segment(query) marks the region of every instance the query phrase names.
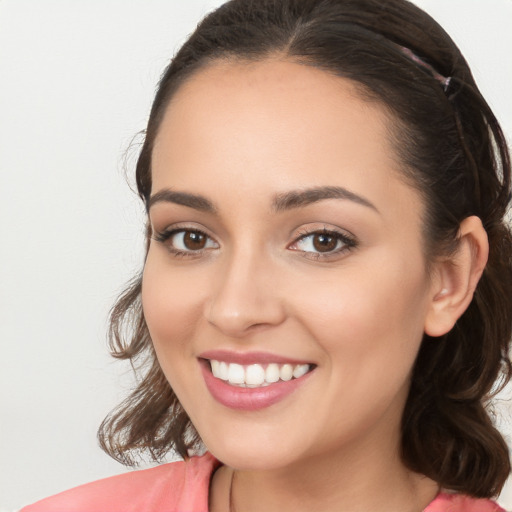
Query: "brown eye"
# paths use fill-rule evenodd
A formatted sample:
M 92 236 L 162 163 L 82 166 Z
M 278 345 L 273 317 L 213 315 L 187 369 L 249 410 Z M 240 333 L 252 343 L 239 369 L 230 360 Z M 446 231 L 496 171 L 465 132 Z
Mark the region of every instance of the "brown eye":
M 188 249 L 194 251 L 200 250 L 205 248 L 207 240 L 207 238 L 205 234 L 195 231 L 185 231 L 183 237 L 183 245 Z
M 358 243 L 352 238 L 345 234 L 334 231 L 326 231 L 311 232 L 302 236 L 293 243 L 289 248 L 293 250 L 297 250 L 305 254 L 306 257 L 315 258 L 339 255 L 355 247 Z
M 317 234 L 313 235 L 313 246 L 316 251 L 321 252 L 328 252 L 332 251 L 336 249 L 339 241 L 339 239 L 331 235 L 321 233 L 323 234 Z
M 189 255 L 198 255 L 202 254 L 203 250 L 216 249 L 220 246 L 210 237 L 202 231 L 190 229 L 172 229 L 155 235 L 154 238 L 157 242 L 164 243 L 170 252 L 180 256 Z

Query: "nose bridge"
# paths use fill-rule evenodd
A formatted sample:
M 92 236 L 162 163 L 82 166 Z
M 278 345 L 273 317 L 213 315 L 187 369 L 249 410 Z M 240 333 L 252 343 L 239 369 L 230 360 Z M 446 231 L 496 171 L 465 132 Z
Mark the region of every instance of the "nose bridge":
M 208 321 L 229 336 L 239 337 L 245 335 L 252 326 L 277 325 L 284 319 L 284 308 L 273 282 L 273 278 L 276 274 L 271 259 L 261 250 L 256 250 L 249 244 L 243 244 L 233 248 L 225 258 L 216 277 L 209 302 L 205 313 Z

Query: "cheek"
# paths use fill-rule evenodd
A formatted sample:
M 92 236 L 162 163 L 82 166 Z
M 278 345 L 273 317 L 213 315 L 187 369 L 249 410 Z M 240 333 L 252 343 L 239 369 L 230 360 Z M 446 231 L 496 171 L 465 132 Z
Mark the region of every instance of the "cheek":
M 150 251 L 145 266 L 142 285 L 142 303 L 145 319 L 157 354 L 164 370 L 175 359 L 171 357 L 161 357 L 166 355 L 185 354 L 191 351 L 190 344 L 186 342 L 191 339 L 198 324 L 198 319 L 201 315 L 201 289 L 197 287 L 198 280 L 191 281 L 185 272 L 167 265 L 158 256 L 153 256 Z
M 380 257 L 379 265 L 366 262 L 362 265 L 344 269 L 339 278 L 307 283 L 308 294 L 297 294 L 297 314 L 329 359 L 335 364 L 352 374 L 364 372 L 364 368 L 372 367 L 375 372 L 384 364 L 403 365 L 402 373 L 407 373 L 412 365 L 422 339 L 428 286 L 425 273 L 420 265 L 412 260 L 407 261 L 389 257 Z
M 145 267 L 142 285 L 142 304 L 145 318 L 158 361 L 166 378 L 186 410 L 197 401 L 196 397 L 200 391 L 197 387 L 200 380 L 200 372 L 190 340 L 195 338 L 202 316 L 202 290 L 198 285 L 201 281 L 191 280 L 187 273 L 166 264 L 165 258 L 158 254 L 154 255 L 149 252 Z

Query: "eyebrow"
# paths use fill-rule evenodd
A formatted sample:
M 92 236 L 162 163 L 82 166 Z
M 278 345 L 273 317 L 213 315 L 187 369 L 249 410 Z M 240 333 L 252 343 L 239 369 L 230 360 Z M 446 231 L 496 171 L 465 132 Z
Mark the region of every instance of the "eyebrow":
M 370 208 L 379 213 L 378 209 L 369 200 L 342 187 L 329 186 L 323 187 L 316 187 L 303 190 L 291 191 L 276 195 L 273 202 L 273 211 L 278 212 L 303 207 L 323 200 L 332 199 L 341 199 L 351 201 L 363 206 Z
M 379 213 L 378 209 L 369 200 L 342 187 L 331 186 L 317 187 L 301 190 L 295 190 L 275 195 L 272 204 L 272 210 L 276 213 L 306 206 L 323 200 L 332 199 L 337 199 L 348 200 L 369 208 Z M 204 212 L 215 214 L 217 213 L 217 209 L 213 203 L 208 199 L 201 195 L 175 191 L 168 189 L 163 189 L 151 196 L 148 205 L 148 210 L 155 204 L 161 202 L 168 202 L 185 206 Z
M 201 211 L 209 213 L 216 213 L 217 210 L 211 201 L 203 196 L 182 192 L 174 191 L 170 189 L 163 189 L 150 197 L 147 209 L 149 210 L 154 204 L 161 202 L 168 202 L 189 207 Z

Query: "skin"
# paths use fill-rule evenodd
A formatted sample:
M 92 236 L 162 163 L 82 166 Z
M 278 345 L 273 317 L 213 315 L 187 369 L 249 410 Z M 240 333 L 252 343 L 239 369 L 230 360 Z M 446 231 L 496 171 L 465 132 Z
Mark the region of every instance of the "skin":
M 280 510 L 421 511 L 438 493 L 437 484 L 406 469 L 399 458 L 400 422 L 409 387 L 411 370 L 425 331 L 437 335 L 449 329 L 468 304 L 486 258 L 484 236 L 474 218 L 462 229 L 460 257 L 468 262 L 466 275 L 457 274 L 445 260 L 434 266 L 432 274 L 427 274 L 422 241 L 423 202 L 417 191 L 401 180 L 397 158 L 386 134 L 391 120 L 381 106 L 361 100 L 351 82 L 301 64 L 274 59 L 256 63 L 220 62 L 198 72 L 179 89 L 167 109 L 153 149 L 153 195 L 168 189 L 203 196 L 216 206 L 213 213 L 166 201 L 156 201 L 149 210 L 153 236 L 171 227 L 205 232 L 209 238 L 204 250 L 178 256 L 171 251 L 181 242 L 177 236 L 165 242 L 151 241 L 143 278 L 143 309 L 161 367 L 208 449 L 226 465 L 214 474 L 211 490 L 211 511 L 229 510 L 229 486 L 236 511 Z M 306 383 L 282 401 L 259 411 L 237 411 L 217 403 L 207 389 L 198 364 L 198 354 L 213 349 L 268 352 L 314 363 L 316 367 Z M 274 211 L 271 205 L 277 194 L 323 186 L 339 186 L 365 199 L 371 206 L 349 199 L 326 199 L 288 210 Z M 356 240 L 353 248 L 338 242 L 336 250 L 319 255 L 305 234 L 326 229 L 336 231 Z

